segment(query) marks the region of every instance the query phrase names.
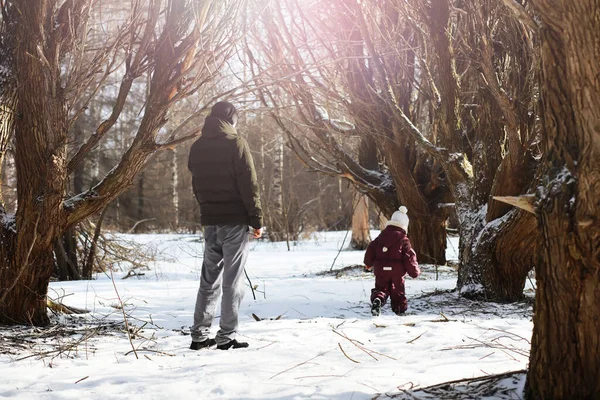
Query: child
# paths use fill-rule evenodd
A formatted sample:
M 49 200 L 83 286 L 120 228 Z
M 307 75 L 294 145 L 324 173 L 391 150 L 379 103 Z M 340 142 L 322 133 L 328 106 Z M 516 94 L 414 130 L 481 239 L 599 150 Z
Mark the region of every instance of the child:
M 371 311 L 374 316 L 380 315 L 382 305 L 386 303 L 388 296 L 390 297 L 392 310 L 399 316 L 407 310 L 407 300 L 405 294 L 404 276 L 408 273 L 413 278 L 419 277 L 420 272 L 415 253 L 407 236 L 409 220 L 406 206 L 401 206 L 387 223 L 385 228 L 376 239 L 369 244 L 364 259 L 367 269 L 373 268 L 375 276 L 375 286 L 371 294 Z

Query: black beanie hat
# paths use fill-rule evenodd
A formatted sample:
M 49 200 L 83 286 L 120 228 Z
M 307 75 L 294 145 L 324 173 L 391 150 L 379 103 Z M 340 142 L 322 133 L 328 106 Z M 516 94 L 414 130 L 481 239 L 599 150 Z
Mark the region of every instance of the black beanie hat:
M 216 103 L 211 110 L 210 116 L 215 117 L 219 119 L 227 122 L 233 125 L 237 122 L 237 111 L 235 107 L 230 103 L 225 101 L 221 101 Z

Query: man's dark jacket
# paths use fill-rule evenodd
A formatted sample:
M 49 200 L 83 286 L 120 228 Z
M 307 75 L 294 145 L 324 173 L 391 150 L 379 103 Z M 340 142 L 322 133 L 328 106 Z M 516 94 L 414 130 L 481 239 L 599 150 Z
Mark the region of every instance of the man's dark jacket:
M 201 137 L 192 146 L 190 152 L 188 166 L 193 176 L 192 184 L 194 194 L 200 206 L 201 218 L 201 225 L 249 225 L 257 229 L 262 227 L 262 215 L 256 174 L 251 154 L 247 143 L 242 137 L 238 136 L 233 126 L 215 117 L 210 116 L 206 118 Z

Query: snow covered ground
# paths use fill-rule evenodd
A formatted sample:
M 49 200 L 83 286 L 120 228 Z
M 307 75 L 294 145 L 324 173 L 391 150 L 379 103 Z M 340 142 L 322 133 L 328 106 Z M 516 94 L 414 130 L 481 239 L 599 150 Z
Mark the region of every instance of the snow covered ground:
M 449 381 L 501 373 L 526 368 L 532 327 L 530 306 L 526 304 L 502 305 L 467 301 L 448 291 L 456 286 L 456 274 L 450 267 L 422 266 L 425 272 L 417 280 L 407 279 L 409 311 L 399 318 L 386 306 L 380 317 L 370 316 L 369 297 L 373 276 L 358 269 L 332 274 L 319 273 L 361 263 L 364 252 L 339 249 L 348 245 L 345 232 L 316 234 L 287 250 L 285 243 L 252 242 L 247 270 L 252 282 L 257 288 L 255 301 L 248 284 L 240 315 L 240 339 L 251 343 L 248 349 L 222 351 L 214 349 L 191 351 L 189 334 L 201 265 L 202 243 L 193 235 L 146 235 L 126 236 L 130 240 L 157 249 L 159 258 L 143 276 L 122 280 L 123 273 L 115 273 L 116 292 L 110 276 L 101 275 L 94 281 L 52 283 L 50 294 L 67 305 L 92 310 L 88 315 L 60 318 L 77 328 L 75 321 L 85 321 L 84 327 L 66 336 L 64 325 L 44 330 L 0 327 L 0 347 L 6 349 L 10 337 L 26 338 L 9 352 L 0 355 L 0 396 L 21 399 L 245 399 L 372 399 Z M 124 303 L 131 331 L 135 333 L 131 344 L 125 332 L 114 329 L 124 321 L 116 291 Z M 523 377 L 505 383 L 514 398 L 520 398 Z M 448 258 L 456 258 L 457 240 L 450 240 Z M 137 350 L 138 360 L 132 350 L 132 343 Z M 53 328 L 58 338 L 51 338 Z

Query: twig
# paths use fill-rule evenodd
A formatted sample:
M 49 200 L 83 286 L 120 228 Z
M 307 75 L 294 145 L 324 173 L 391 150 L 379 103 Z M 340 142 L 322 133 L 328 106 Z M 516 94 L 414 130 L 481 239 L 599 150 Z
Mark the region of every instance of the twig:
M 504 0 L 504 4 L 513 11 L 517 19 L 524 24 L 529 28 L 533 30 L 536 30 L 540 28 L 540 26 L 530 14 L 526 10 L 524 6 L 514 0 Z
M 348 230 L 347 230 L 341 246 L 335 258 L 334 259 L 330 268 L 330 272 L 332 270 L 334 266 L 337 259 L 341 253 L 341 252 L 344 247 L 345 242 L 349 233 L 351 230 L 352 229 Z M 353 215 L 356 208 L 360 199 L 360 197 L 354 204 L 353 202 L 352 212 L 351 214 Z
M 425 390 L 440 387 L 445 387 L 443 386 L 467 382 L 474 382 L 483 381 L 491 379 L 496 379 L 500 378 L 500 379 L 511 376 L 516 374 L 525 373 L 528 371 L 524 369 L 522 370 L 510 371 L 508 372 L 494 375 L 490 375 L 482 377 L 476 378 L 466 378 L 439 383 L 429 387 L 418 389 L 425 391 Z
M 134 345 L 129 327 L 127 316 L 126 316 L 124 303 L 122 301 L 116 286 L 112 269 L 110 269 L 111 280 L 117 296 L 119 302 L 121 306 L 121 309 L 123 314 L 124 322 L 128 337 L 130 343 L 134 354 L 135 354 L 137 360 L 139 357 L 136 350 Z
M 397 388 L 406 395 L 410 397 L 412 399 L 418 399 L 418 398 L 408 391 L 404 389 L 400 388 Z
M 164 352 L 157 350 L 149 349 L 145 348 L 143 349 L 137 349 L 138 353 L 139 351 L 146 352 L 151 352 L 157 354 L 164 355 L 168 356 L 173 357 L 176 355 Z M 131 350 L 125 353 L 125 356 L 130 355 L 128 354 L 134 353 L 137 351 L 134 349 L 135 350 Z
M 77 348 L 79 344 L 87 340 L 93 336 L 96 332 L 87 333 L 74 343 L 69 344 L 64 347 L 61 347 L 57 349 L 33 354 L 16 359 L 15 361 L 21 361 L 36 356 L 40 357 L 44 357 L 51 354 L 58 353 L 59 355 L 65 352 L 69 351 L 74 348 Z
M 129 270 L 127 274 L 121 279 L 124 280 L 125 280 L 131 277 L 136 276 L 145 276 L 145 273 L 139 273 L 132 269 L 133 270 Z
M 302 317 L 306 317 L 308 316 L 304 314 L 296 309 L 292 307 L 289 307 L 294 311 L 298 313 L 298 314 L 304 316 Z
M 344 324 L 345 324 L 347 320 L 344 320 L 334 328 L 338 329 L 336 328 L 338 328 Z
M 354 340 L 349 338 L 347 335 L 343 334 L 342 334 L 334 329 L 333 328 L 333 332 L 344 338 L 361 350 L 370 356 L 377 361 L 379 360 L 371 354 L 362 347 L 357 344 L 356 344 Z
M 346 335 L 333 330 L 336 333 L 349 341 L 357 347 L 369 355 L 377 361 L 379 360 L 371 354 L 376 354 L 387 358 L 392 360 L 397 361 L 396 359 L 385 354 L 369 349 L 368 349 L 362 345 L 363 344 L 358 341 L 350 338 Z
M 76 384 L 80 382 L 89 378 L 89 376 L 86 376 L 76 381 L 75 384 Z
M 414 342 L 419 339 L 422 335 L 423 335 L 428 331 L 426 331 L 422 333 L 413 339 L 407 342 L 409 344 L 413 343 Z
M 275 343 L 277 342 L 272 342 L 266 345 L 258 348 L 256 349 L 259 350 L 270 346 L 274 344 Z
M 526 338 L 517 334 L 513 333 L 509 331 L 496 328 L 487 328 L 487 330 L 496 331 L 500 332 L 505 333 L 512 336 L 517 337 L 517 338 L 526 342 L 529 344 L 532 344 L 529 342 L 531 341 Z M 478 325 L 475 325 L 476 326 L 484 329 L 486 329 Z
M 303 365 L 333 350 L 329 350 L 324 352 L 323 352 L 308 360 L 301 363 L 295 365 L 270 377 L 269 379 L 272 379 L 284 373 Z
M 500 344 L 492 344 L 484 342 L 478 339 L 467 336 L 468 339 L 472 340 L 481 344 L 486 347 L 494 348 L 499 349 L 504 352 L 516 361 L 518 360 L 513 356 L 509 354 L 504 350 L 511 351 L 524 357 L 529 357 L 529 353 L 523 351 L 523 350 L 516 348 L 511 348 L 507 346 Z
M 136 222 L 126 233 L 128 234 L 134 232 L 135 230 L 140 224 L 151 221 L 156 220 L 156 218 L 146 218 L 148 219 L 143 219 Z
M 344 350 L 339 342 L 338 341 L 338 345 L 340 349 L 346 358 L 347 358 L 351 361 L 355 363 L 360 363 L 360 362 L 355 360 L 348 356 Z
M 255 290 L 253 285 L 245 268 L 244 271 L 244 272 L 247 279 L 249 283 L 250 287 L 252 291 L 253 299 L 256 300 Z
M 347 230 L 346 234 L 342 242 L 342 244 L 335 258 L 334 259 L 330 268 L 330 272 L 332 270 L 334 266 L 336 261 L 344 247 L 345 242 L 350 231 L 351 230 Z
M 342 378 L 346 376 L 344 375 L 316 375 L 312 376 L 307 376 L 295 377 L 294 379 L 298 380 L 301 379 L 320 378 L 329 378 L 327 377 Z

